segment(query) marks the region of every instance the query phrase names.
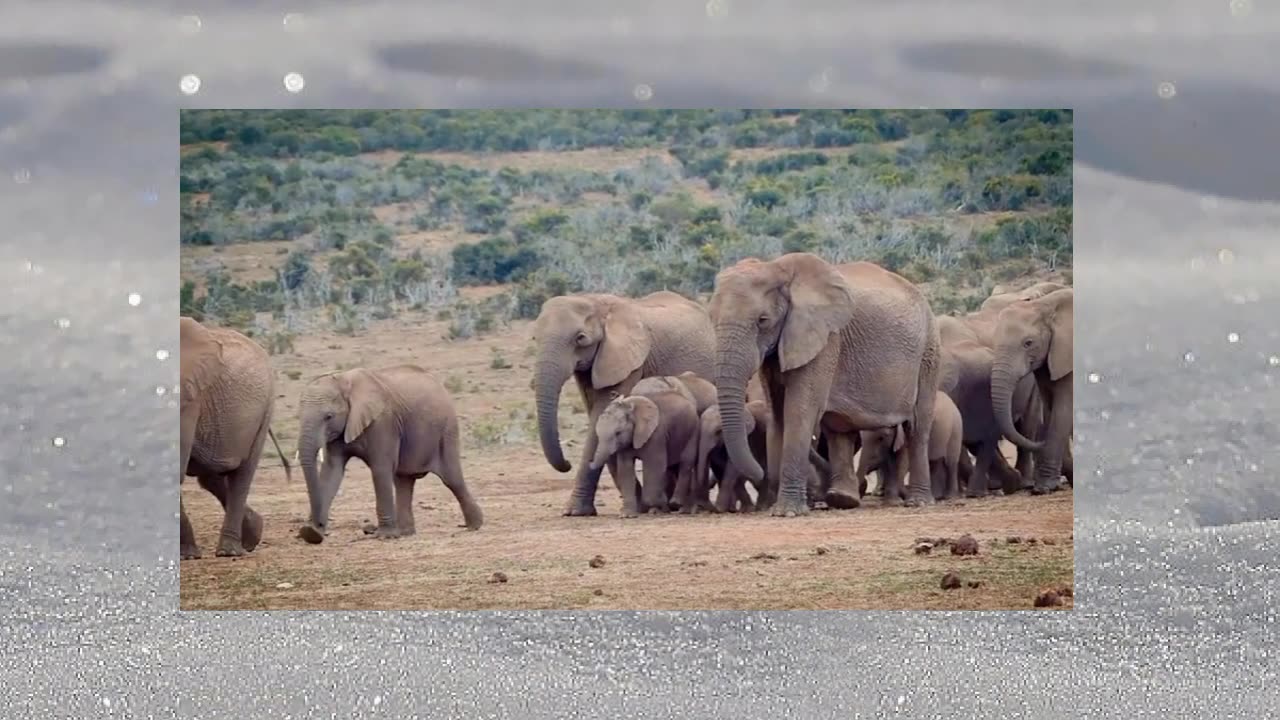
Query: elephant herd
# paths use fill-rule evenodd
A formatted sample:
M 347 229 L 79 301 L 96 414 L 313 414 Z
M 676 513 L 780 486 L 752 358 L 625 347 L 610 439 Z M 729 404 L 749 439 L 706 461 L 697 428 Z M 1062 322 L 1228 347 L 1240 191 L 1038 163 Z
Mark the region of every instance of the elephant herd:
M 575 294 L 547 299 L 534 326 L 537 354 L 533 383 L 541 448 L 548 463 L 561 473 L 573 470 L 561 447 L 558 411 L 562 389 L 572 378 L 587 410 L 588 427 L 565 516 L 595 515 L 597 484 L 606 466 L 621 495 L 623 518 L 643 513 L 764 511 L 783 516 L 806 515 L 812 508 L 855 508 L 867 494 L 867 474 L 876 472 L 883 504 L 921 505 L 960 495 L 982 496 L 991 491 L 1049 493 L 1071 478 L 1073 288 L 1047 281 L 1016 292 L 995 292 L 976 313 L 935 316 L 921 290 L 904 278 L 868 261 L 834 265 L 810 253 L 789 253 L 768 261 L 749 258 L 719 272 L 707 306 L 666 290 L 635 299 L 606 294 Z M 373 474 L 379 537 L 413 534 L 413 482 L 429 473 L 439 476 L 456 497 L 468 528 L 480 528 L 484 516 L 462 478 L 459 423 L 448 393 L 427 371 L 413 365 L 327 373 L 311 380 L 301 394 L 298 451 L 310 502 L 310 522 L 298 532 L 306 542 L 321 543 L 328 532 L 328 513 L 350 457 L 363 459 Z M 243 335 L 182 318 L 182 475 L 194 476 L 226 509 L 217 555 L 242 555 L 261 539 L 262 518 L 247 506 L 248 489 L 269 430 L 274 393 L 267 353 Z M 201 556 L 183 509 L 181 542 L 183 559 Z M 999 452 L 1001 438 L 1011 441 L 1019 452 L 1013 468 Z

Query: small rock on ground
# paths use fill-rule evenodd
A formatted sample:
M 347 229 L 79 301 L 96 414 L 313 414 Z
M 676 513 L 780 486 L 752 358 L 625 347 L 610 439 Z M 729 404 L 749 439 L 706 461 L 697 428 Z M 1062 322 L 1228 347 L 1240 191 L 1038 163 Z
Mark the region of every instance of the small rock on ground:
M 828 553 L 829 549 L 824 546 L 818 546 L 815 550 L 816 555 L 824 555 Z
M 966 534 L 957 540 L 951 543 L 951 553 L 954 555 L 977 555 L 979 550 L 978 542 L 970 535 Z
M 962 583 L 960 577 L 953 573 L 947 573 L 942 577 L 940 585 L 942 589 L 947 590 L 959 588 Z
M 1034 607 L 1052 607 L 1062 605 L 1062 600 L 1058 593 L 1053 590 L 1048 590 L 1041 593 L 1034 599 Z
M 588 562 L 590 567 L 594 568 L 598 568 L 602 567 L 607 563 L 601 555 L 597 555 Z
M 495 584 L 508 582 L 508 578 L 504 573 L 500 572 L 494 572 L 488 582 Z
M 914 550 L 915 554 L 920 555 L 929 554 L 933 548 L 932 544 L 928 542 L 921 542 L 915 546 Z

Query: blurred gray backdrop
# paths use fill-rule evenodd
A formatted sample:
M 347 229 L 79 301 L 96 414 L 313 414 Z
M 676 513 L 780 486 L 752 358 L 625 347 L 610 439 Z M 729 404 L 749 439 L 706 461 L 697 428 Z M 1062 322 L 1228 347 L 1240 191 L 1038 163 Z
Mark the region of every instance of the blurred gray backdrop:
M 366 2 L 7 0 L 0 8 L 0 289 L 0 341 L 5 352 L 0 413 L 0 705 L 30 717 L 846 717 L 1266 717 L 1280 706 L 1276 662 L 1280 493 L 1276 382 L 1280 374 L 1280 6 L 1266 0 L 772 2 L 739 0 Z M 177 613 L 176 530 L 177 109 L 194 107 L 536 107 L 1074 107 L 1076 131 L 1075 275 L 1082 292 L 1076 437 L 1077 610 L 1069 613 Z M 291 71 L 306 78 L 302 92 L 288 93 L 281 79 Z M 193 96 L 178 89 L 188 73 L 201 79 Z

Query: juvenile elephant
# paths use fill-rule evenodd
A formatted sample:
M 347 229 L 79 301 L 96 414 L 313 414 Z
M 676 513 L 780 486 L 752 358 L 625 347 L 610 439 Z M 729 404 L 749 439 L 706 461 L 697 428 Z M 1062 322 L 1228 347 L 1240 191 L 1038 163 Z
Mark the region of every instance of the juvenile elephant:
M 210 328 L 189 317 L 180 317 L 180 484 L 185 476 L 197 477 L 199 484 L 216 497 L 225 510 L 216 556 L 241 556 L 253 550 L 261 540 L 263 528 L 262 517 L 247 505 L 248 494 L 268 435 L 276 446 L 288 478 L 291 469 L 270 428 L 275 398 L 274 375 L 266 350 L 239 332 L 223 328 Z M 199 559 L 202 555 L 184 506 L 180 501 L 180 559 Z
M 704 307 L 673 292 L 659 291 L 636 300 L 605 294 L 584 294 L 554 297 L 545 302 L 535 323 L 534 335 L 539 348 L 534 378 L 539 434 L 544 456 L 557 471 L 567 472 L 573 468 L 561 451 L 558 423 L 558 404 L 562 387 L 571 376 L 577 383 L 587 411 L 589 424 L 573 491 L 564 513 L 571 516 L 596 515 L 594 500 L 601 470 L 588 465 L 595 455 L 597 439 L 594 430 L 599 417 L 614 395 L 627 395 L 641 378 L 657 375 L 676 375 L 688 371 L 704 378 L 711 377 L 714 365 L 714 330 Z M 615 465 L 610 462 L 610 472 L 617 481 Z
M 622 517 L 635 517 L 643 510 L 652 513 L 666 512 L 669 506 L 668 487 L 679 486 L 679 477 L 693 473 L 696 464 L 698 421 L 693 404 L 676 391 L 645 396 L 632 395 L 615 399 L 601 412 L 595 425 L 596 451 L 590 463 L 592 470 L 599 470 L 610 460 L 616 462 L 617 471 L 614 476 L 622 499 Z M 638 458 L 643 465 L 644 478 L 640 495 L 641 503 L 637 503 L 635 462 Z
M 653 376 L 645 377 L 635 384 L 629 394 L 651 394 L 661 392 L 677 392 L 685 396 L 695 407 L 699 415 L 708 408 L 716 404 L 716 390 L 713 384 L 691 372 L 684 372 L 679 375 Z
M 748 478 L 758 481 L 766 476 L 751 452 L 745 426 L 745 390 L 752 373 L 759 369 L 770 408 L 767 457 L 771 477 L 779 478 L 773 514 L 787 516 L 808 514 L 807 489 L 813 475 L 809 458 L 815 434 L 820 428 L 828 441 L 833 478 L 825 499 L 832 507 L 855 507 L 859 502 L 850 464 L 857 431 L 905 424 L 911 471 L 919 478 L 929 475 L 927 449 L 940 363 L 939 335 L 929 303 L 920 290 L 904 278 L 869 262 L 832 265 L 810 253 L 789 253 L 769 262 L 747 259 L 719 273 L 709 309 L 715 325 L 717 369 L 715 380 L 729 458 Z M 908 502 L 914 505 L 934 502 L 928 487 L 912 487 Z M 891 478 L 883 502 L 900 503 L 896 478 Z
M 329 529 L 329 512 L 344 476 L 346 465 L 353 458 L 360 458 L 370 469 L 374 485 L 377 519 L 376 538 L 392 538 L 415 534 L 412 499 L 415 482 L 429 473 L 437 475 L 458 501 L 467 527 L 475 531 L 483 525 L 483 513 L 465 485 L 460 455 L 460 430 L 453 402 L 443 385 L 423 368 L 407 364 L 378 369 L 361 368 L 325 374 L 313 379 L 302 391 L 299 408 L 300 432 L 298 451 L 310 502 L 310 523 L 299 530 L 299 537 L 312 544 L 321 543 Z
M 1011 493 L 1019 489 L 1023 481 L 1030 481 L 1030 451 L 1020 450 L 1021 476 L 1010 469 L 999 449 L 1002 433 L 991 398 L 991 375 L 996 351 L 980 342 L 976 334 L 963 320 L 940 316 L 938 323 L 942 340 L 943 369 L 938 387 L 955 402 L 963 418 L 964 444 L 974 454 L 973 475 L 966 478 L 967 494 L 971 497 L 985 496 L 995 479 L 1000 479 L 1004 491 Z M 1038 396 L 1033 378 L 1026 377 L 1015 385 L 1012 401 L 1015 425 L 1021 433 L 1039 435 L 1040 411 Z
M 1038 452 L 1035 471 L 1034 495 L 1058 490 L 1064 455 L 1068 452 L 1073 419 L 1073 290 L 1069 288 L 1050 293 L 1040 298 L 1011 304 L 1000 312 L 995 338 L 995 357 L 991 374 L 991 398 L 1002 432 L 1019 447 Z M 1014 392 L 1017 385 L 1027 375 L 1033 376 L 1041 392 L 1045 422 L 1042 441 L 1032 441 L 1018 432 L 1013 420 Z
M 694 475 L 695 486 L 701 497 L 706 495 L 711 485 L 709 471 L 718 464 L 721 469 L 717 474 L 719 481 L 719 489 L 714 507 L 717 512 L 734 512 L 740 505 L 743 512 L 754 510 L 755 505 L 742 482 L 743 475 L 729 460 L 723 441 L 723 425 L 719 408 L 713 405 L 703 412 L 700 418 L 697 463 Z M 747 413 L 745 419 L 749 445 L 757 462 L 763 465 L 766 461 L 766 430 L 769 413 L 767 404 L 759 400 L 746 403 Z M 762 486 L 758 483 L 754 483 L 759 497 Z
M 930 467 L 930 487 L 935 500 L 959 497 L 959 472 L 963 451 L 963 422 L 960 411 L 947 395 L 939 391 L 935 399 L 934 412 L 930 433 L 929 455 Z M 885 478 L 897 474 L 899 486 L 907 477 L 904 435 L 900 426 L 862 432 L 862 453 L 859 458 L 857 476 L 861 486 L 865 488 L 865 479 L 868 472 L 877 471 L 881 479 L 881 484 L 886 485 Z M 917 484 L 916 476 L 910 476 L 911 485 Z

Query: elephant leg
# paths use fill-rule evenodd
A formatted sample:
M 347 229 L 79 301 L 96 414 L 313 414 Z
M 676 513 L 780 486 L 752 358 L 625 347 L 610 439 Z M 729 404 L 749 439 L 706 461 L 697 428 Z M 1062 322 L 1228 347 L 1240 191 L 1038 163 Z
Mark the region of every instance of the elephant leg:
M 245 550 L 250 552 L 254 550 L 261 540 L 264 524 L 262 517 L 246 504 L 241 529 L 241 542 Z M 221 475 L 200 475 L 198 479 L 198 484 L 220 501 L 225 513 L 228 503 L 228 478 Z
M 1072 420 L 1072 378 L 1068 376 L 1054 384 L 1052 401 L 1045 408 L 1047 421 L 1043 437 L 1044 445 L 1036 464 L 1036 481 L 1032 490 L 1033 494 L 1045 494 L 1059 489 L 1063 458 L 1069 444 Z
M 766 456 L 767 468 L 756 503 L 756 509 L 760 511 L 766 511 L 771 509 L 777 500 L 779 485 L 782 471 L 783 445 L 784 434 L 781 423 L 771 416 L 766 429 Z
M 792 378 L 783 399 L 782 443 L 776 500 L 771 510 L 772 515 L 786 517 L 806 515 L 810 512 L 807 494 L 812 465 L 809 459 L 814 430 L 823 410 L 832 381 L 837 355 L 833 344 L 820 352 L 817 358 L 801 370 L 794 371 L 799 377 Z M 833 490 L 856 500 L 856 486 L 844 485 L 849 471 L 846 467 L 836 467 L 833 438 L 828 438 L 829 447 L 833 453 Z
M 736 498 L 738 505 L 738 512 L 745 513 L 750 513 L 756 511 L 756 504 L 747 490 L 746 483 L 740 481 L 737 485 L 736 494 Z
M 641 488 L 642 496 L 642 503 L 647 513 L 658 514 L 668 512 L 669 500 L 667 496 L 667 484 L 669 473 L 667 454 L 664 447 L 649 451 L 642 459 L 643 479 Z
M 971 498 L 985 497 L 988 493 L 989 474 L 994 455 L 998 452 L 996 448 L 996 443 L 992 441 L 985 441 L 977 444 L 974 467 L 967 489 L 967 496 Z
M 444 437 L 441 450 L 443 461 L 438 475 L 457 501 L 463 514 L 464 524 L 468 529 L 477 530 L 484 525 L 484 516 L 480 507 L 471 494 L 464 479 L 463 468 L 460 452 L 460 435 L 455 423 Z
M 1073 460 L 1071 444 L 1068 442 L 1065 449 L 1061 469 L 1061 473 L 1066 478 L 1068 485 L 1073 485 Z
M 678 503 L 678 509 L 681 514 L 695 514 L 699 509 L 699 502 L 698 493 L 695 488 L 693 478 L 693 468 L 681 463 L 675 472 L 677 478 L 675 499 Z M 684 493 L 679 492 L 683 486 Z
M 583 451 L 577 467 L 574 489 L 563 515 L 568 516 L 596 516 L 595 499 L 601 473 L 604 468 L 593 470 L 589 467 L 596 451 L 598 440 L 594 431 L 588 431 L 583 446 Z M 594 429 L 599 415 L 603 408 L 597 406 L 589 415 L 588 427 Z M 616 482 L 617 476 L 614 472 L 614 465 L 610 464 L 610 471 Z
M 831 485 L 826 494 L 826 501 L 830 507 L 838 509 L 851 509 L 859 507 L 861 494 L 858 480 L 853 477 L 856 473 L 853 463 L 854 448 L 853 433 L 843 433 L 827 432 L 831 471 Z M 861 479 L 865 480 L 865 472 Z
M 906 434 L 906 447 L 909 460 L 909 474 L 911 479 L 905 505 L 912 506 L 928 505 L 935 503 L 930 480 L 929 443 L 936 395 L 936 391 L 921 392 L 917 400 L 913 419 L 902 426 Z
M 726 465 L 717 495 L 716 502 L 716 512 L 725 513 L 736 512 L 735 504 L 745 490 L 740 473 L 731 465 Z
M 180 499 L 180 558 L 183 560 L 200 559 L 202 554 L 195 540 L 193 528 L 185 511 L 185 505 Z
M 1023 487 L 1022 476 L 1015 467 L 1011 467 L 1001 451 L 997 442 L 989 473 L 988 489 L 992 491 L 1007 495 L 1014 494 Z
M 194 530 L 185 511 L 185 505 L 181 501 L 181 486 L 186 474 L 192 449 L 197 419 L 198 405 L 188 399 L 187 406 L 182 408 L 180 419 L 180 467 L 179 474 L 180 496 L 180 559 L 199 559 L 203 556 L 195 538 Z
M 945 499 L 947 487 L 947 474 L 942 461 L 935 460 L 930 462 L 930 482 L 931 492 L 935 501 Z
M 400 536 L 400 529 L 397 524 L 395 514 L 396 510 L 394 489 L 395 479 L 395 472 L 386 461 L 375 461 L 370 465 L 375 495 L 375 504 L 377 519 L 377 525 L 373 533 L 374 537 L 380 539 L 392 539 Z
M 405 475 L 395 475 L 395 506 L 396 524 L 401 536 L 409 536 L 415 534 L 416 530 L 412 504 L 413 492 L 416 481 L 413 477 Z
M 265 421 L 260 429 L 248 456 L 237 469 L 226 475 L 226 498 L 224 519 L 216 555 L 224 557 L 237 557 L 246 554 L 247 549 L 242 536 L 242 531 L 246 517 L 247 500 L 251 486 L 267 435 L 267 425 Z
M 640 490 L 637 486 L 634 458 L 626 457 L 619 460 L 609 460 L 617 470 L 613 475 L 615 483 L 620 495 L 622 507 L 620 513 L 622 518 L 636 518 L 641 511 Z
M 967 447 L 962 447 L 957 463 L 958 484 L 963 488 L 967 488 L 970 481 L 971 481 L 974 470 L 973 460 Z

